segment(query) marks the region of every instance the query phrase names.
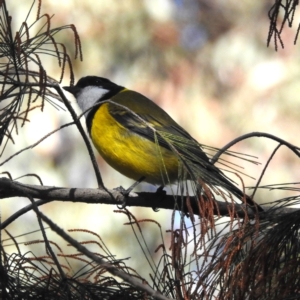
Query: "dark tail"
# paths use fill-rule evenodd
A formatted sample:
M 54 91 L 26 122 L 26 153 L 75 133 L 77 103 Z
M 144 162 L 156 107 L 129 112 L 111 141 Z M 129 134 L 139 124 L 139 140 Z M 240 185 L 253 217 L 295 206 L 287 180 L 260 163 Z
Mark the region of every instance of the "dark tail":
M 231 182 L 225 177 L 223 177 L 224 175 L 222 174 L 224 184 L 224 188 L 225 188 L 235 196 L 241 200 L 241 201 L 245 201 L 252 210 L 260 212 L 263 212 L 264 210 L 261 206 L 256 203 L 255 202 L 254 200 L 242 191 Z

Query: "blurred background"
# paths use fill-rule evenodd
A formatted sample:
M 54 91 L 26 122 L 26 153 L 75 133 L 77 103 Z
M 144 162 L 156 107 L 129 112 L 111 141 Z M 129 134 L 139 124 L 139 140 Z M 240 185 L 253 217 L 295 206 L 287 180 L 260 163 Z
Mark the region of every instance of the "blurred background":
M 83 76 L 94 75 L 106 77 L 119 84 L 135 90 L 149 97 L 164 109 L 196 139 L 203 144 L 219 148 L 241 135 L 255 131 L 271 133 L 295 145 L 299 145 L 298 132 L 300 115 L 299 102 L 300 87 L 298 82 L 300 57 L 299 45 L 293 45 L 297 26 L 284 29 L 282 36 L 284 47 L 275 51 L 274 43 L 267 47 L 269 25 L 268 12 L 274 1 L 167 0 L 108 0 L 70 0 L 66 1 L 42 0 L 41 13 L 53 15 L 52 28 L 74 23 L 80 36 L 84 61 L 72 60 L 76 81 Z M 45 185 L 72 187 L 97 187 L 96 181 L 86 148 L 75 126 L 70 126 L 52 135 L 37 146 L 22 153 L 2 166 L 2 171 L 9 171 L 13 178 L 32 173 L 38 174 Z M 99 234 L 118 258 L 133 256 L 140 253 L 132 235 L 131 229 L 123 225 L 128 220 L 121 214 L 114 213 L 115 206 L 54 202 L 41 208 L 56 223 L 65 229 L 80 228 L 91 230 Z M 17 151 L 34 143 L 59 126 L 71 121 L 68 112 L 46 104 L 44 111 L 34 110 L 29 115 L 30 122 L 25 124 L 14 137 L 15 144 L 10 143 L 1 157 L 1 161 Z M 245 186 L 254 186 L 266 162 L 277 144 L 269 139 L 253 138 L 237 144 L 231 150 L 254 156 L 259 165 L 239 160 L 233 161 L 244 168 L 243 172 L 250 176 L 242 176 Z M 299 181 L 299 163 L 296 156 L 289 150 L 282 148 L 272 161 L 262 181 L 262 185 Z M 113 188 L 121 185 L 126 188 L 131 185 L 131 181 L 110 168 L 98 155 L 97 159 L 106 188 Z M 8 10 L 13 17 L 13 24 L 17 31 L 32 4 L 32 0 L 20 1 L 7 1 Z M 170 212 L 160 211 L 156 213 L 149 209 L 129 208 L 138 219 L 153 218 L 162 225 L 164 231 L 170 228 Z M 14 235 L 38 229 L 35 214 L 27 213 L 7 228 Z M 3 221 L 16 210 L 28 204 L 28 199 L 0 200 Z M 152 252 L 161 242 L 156 228 L 143 224 L 148 244 Z M 74 37 L 72 31 L 65 31 L 56 39 L 65 44 L 73 59 Z M 255 198 L 260 202 L 267 202 L 287 196 L 286 192 L 261 193 Z M 50 76 L 59 79 L 57 62 L 46 59 L 43 63 Z M 28 177 L 19 180 L 25 183 L 40 184 L 36 178 Z M 157 187 L 139 185 L 140 190 L 153 190 Z M 67 94 L 77 112 L 80 113 L 72 96 Z M 70 84 L 67 71 L 62 86 Z M 36 17 L 37 4 L 28 19 Z M 19 241 L 35 239 L 30 236 L 21 238 Z M 299 19 L 299 12 L 294 16 L 295 24 Z M 82 235 L 78 236 L 80 240 L 91 239 Z

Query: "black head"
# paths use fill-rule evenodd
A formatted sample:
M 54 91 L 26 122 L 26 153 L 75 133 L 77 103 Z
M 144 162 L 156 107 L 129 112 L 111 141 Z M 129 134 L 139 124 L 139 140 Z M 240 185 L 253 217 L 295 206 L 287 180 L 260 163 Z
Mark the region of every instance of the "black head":
M 76 84 L 75 86 L 66 86 L 62 88 L 64 89 L 72 94 L 76 97 L 80 91 L 81 92 L 84 88 L 89 87 L 98 87 L 108 91 L 108 93 L 116 93 L 124 88 L 110 81 L 109 79 L 101 77 L 95 76 L 85 76 L 87 77 L 82 77 Z
M 81 110 L 87 115 L 90 110 L 96 103 L 101 101 L 110 99 L 124 89 L 123 87 L 116 84 L 105 78 L 94 76 L 88 76 L 80 79 L 75 86 L 71 86 L 63 87 L 64 89 L 74 95 Z

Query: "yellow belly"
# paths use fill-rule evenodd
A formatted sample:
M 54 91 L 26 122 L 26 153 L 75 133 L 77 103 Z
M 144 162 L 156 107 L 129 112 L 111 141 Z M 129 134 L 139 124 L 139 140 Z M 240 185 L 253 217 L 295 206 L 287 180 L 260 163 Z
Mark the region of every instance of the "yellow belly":
M 137 180 L 144 176 L 146 182 L 163 185 L 176 181 L 178 177 L 178 158 L 170 151 L 136 134 L 131 132 L 113 119 L 108 111 L 108 104 L 102 104 L 95 114 L 92 122 L 91 131 L 91 138 L 96 148 L 105 161 L 117 171 L 130 178 Z

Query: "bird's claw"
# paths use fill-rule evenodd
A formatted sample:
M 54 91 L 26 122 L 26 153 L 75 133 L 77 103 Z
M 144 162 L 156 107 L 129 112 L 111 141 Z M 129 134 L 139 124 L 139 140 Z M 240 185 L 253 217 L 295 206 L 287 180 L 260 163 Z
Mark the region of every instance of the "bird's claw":
M 166 191 L 162 189 L 164 189 L 164 186 L 160 186 L 156 191 L 156 193 L 160 199 L 158 200 L 162 200 L 166 194 Z M 158 212 L 159 210 L 158 208 L 154 207 L 152 207 L 152 209 L 154 212 Z
M 116 191 L 117 191 L 124 196 L 123 200 L 121 205 L 117 205 L 118 209 L 124 209 L 126 206 L 126 200 L 128 196 L 131 191 L 130 187 L 129 189 L 125 189 L 121 186 L 117 187 L 112 189 Z
M 119 192 L 124 196 L 124 200 L 123 200 L 121 205 L 117 205 L 118 208 L 120 209 L 124 209 L 126 206 L 126 200 L 128 197 L 131 191 L 140 183 L 146 178 L 144 176 L 142 177 L 128 188 L 129 189 L 125 189 L 121 186 L 113 189 Z

